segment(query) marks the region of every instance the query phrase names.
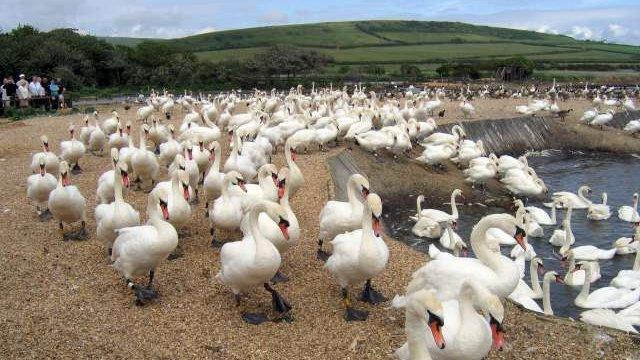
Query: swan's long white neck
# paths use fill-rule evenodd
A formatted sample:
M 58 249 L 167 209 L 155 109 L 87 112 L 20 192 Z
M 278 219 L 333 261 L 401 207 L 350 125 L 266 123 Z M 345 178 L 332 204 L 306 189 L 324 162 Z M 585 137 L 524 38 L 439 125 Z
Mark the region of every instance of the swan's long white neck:
M 114 170 L 114 191 L 115 205 L 117 209 L 117 207 L 119 203 L 123 202 L 122 180 L 122 176 L 120 172 L 120 170 L 117 166 Z
M 422 210 L 421 205 L 421 203 L 423 199 L 421 196 L 418 196 L 416 202 L 417 215 L 416 215 L 419 219 Z
M 254 255 L 254 262 L 258 262 L 261 257 L 268 254 L 267 251 L 269 246 L 273 247 L 269 240 L 264 237 L 260 231 L 259 226 L 259 217 L 260 213 L 267 210 L 266 206 L 262 201 L 253 207 L 249 215 L 249 221 L 250 231 L 254 241 L 256 249 Z
M 459 215 L 458 212 L 456 201 L 456 194 L 454 191 L 451 195 L 450 202 L 451 200 L 451 209 L 452 217 L 455 219 L 457 219 Z
M 590 287 L 592 276 L 592 270 L 591 265 L 592 264 L 588 263 L 584 266 L 585 276 L 585 277 L 583 285 L 581 290 L 577 298 L 586 299 L 588 296 L 590 291 Z
M 543 295 L 543 310 L 544 314 L 549 315 L 553 315 L 553 311 L 551 307 L 550 294 L 550 278 L 545 277 L 543 280 L 543 287 L 542 291 Z
M 533 261 L 530 261 L 530 275 L 531 279 L 532 289 L 536 294 L 543 293 L 543 289 L 540 286 L 537 268 L 538 266 L 537 262 Z
M 361 204 L 360 200 L 358 199 L 356 194 L 360 192 L 356 188 L 358 185 L 356 181 L 352 178 L 348 180 L 347 189 L 347 193 L 348 201 L 350 204 L 352 211 L 353 211 L 358 208 Z
M 408 304 L 405 311 L 405 329 L 409 351 L 409 360 L 432 360 L 427 345 L 428 328 L 424 313 L 427 312 L 419 305 L 410 305 Z M 420 308 L 420 311 L 414 308 L 416 307 Z
M 212 167 L 216 173 L 219 173 L 221 160 L 221 148 L 220 146 L 216 146 L 214 149 L 214 154 L 215 158 Z
M 586 190 L 586 188 L 585 187 L 581 187 L 578 192 L 578 197 L 582 200 L 588 203 L 591 203 L 591 201 L 586 197 L 584 193 Z
M 372 222 L 372 211 L 369 206 L 365 206 L 363 211 L 362 224 L 362 239 L 360 245 L 359 253 L 359 257 L 360 261 L 366 263 L 371 260 L 375 260 L 378 256 L 373 240 L 374 236 Z
M 552 203 L 551 218 L 551 222 L 554 224 L 558 223 L 557 222 L 557 206 L 556 202 L 554 202 Z
M 496 219 L 489 219 L 485 218 L 480 220 L 480 222 L 474 226 L 470 238 L 470 242 L 474 253 L 479 260 L 495 271 L 501 266 L 501 259 L 502 255 L 491 250 L 486 244 L 486 231 L 491 227 L 501 228 L 502 222 Z
M 635 271 L 640 271 L 640 251 L 637 251 L 636 253 L 634 262 L 633 267 L 632 269 Z M 636 241 L 638 241 L 637 238 Z
M 570 206 L 566 214 L 566 218 L 564 221 L 564 225 L 565 237 L 564 242 L 560 250 L 559 249 L 561 255 L 562 254 L 570 249 L 571 244 L 571 240 L 573 236 L 571 228 L 571 221 L 572 209 Z

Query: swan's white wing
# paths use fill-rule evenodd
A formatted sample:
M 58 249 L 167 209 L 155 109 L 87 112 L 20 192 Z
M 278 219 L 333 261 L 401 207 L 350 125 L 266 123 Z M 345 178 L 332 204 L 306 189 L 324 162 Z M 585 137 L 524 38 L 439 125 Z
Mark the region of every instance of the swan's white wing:
M 580 320 L 593 325 L 602 326 L 613 328 L 634 333 L 638 333 L 637 332 L 631 323 L 632 322 L 617 314 L 613 310 L 607 309 L 594 309 L 580 313 Z

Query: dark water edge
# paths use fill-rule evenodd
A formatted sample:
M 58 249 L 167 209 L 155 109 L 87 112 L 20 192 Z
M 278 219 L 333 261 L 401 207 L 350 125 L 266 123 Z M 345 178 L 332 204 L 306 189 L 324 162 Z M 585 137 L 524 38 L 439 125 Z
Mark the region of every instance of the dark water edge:
M 612 214 L 611 219 L 604 221 L 591 221 L 586 218 L 586 210 L 574 210 L 572 220 L 572 229 L 577 243 L 573 246 L 592 245 L 602 248 L 611 248 L 614 241 L 622 236 L 631 236 L 633 232 L 632 224 L 617 219 L 617 208 L 624 205 L 631 205 L 632 193 L 640 191 L 640 159 L 634 155 L 624 155 L 604 153 L 591 153 L 556 151 L 552 150 L 530 153 L 528 157 L 530 164 L 549 187 L 550 194 L 556 191 L 566 191 L 577 192 L 578 187 L 586 183 L 593 188 L 592 200 L 600 204 L 600 193 L 607 191 Z M 440 247 L 439 241 L 416 237 L 411 231 L 414 222 L 408 218 L 416 213 L 415 194 L 385 199 L 385 224 L 390 235 L 419 251 L 426 252 L 429 244 L 433 243 Z M 584 309 L 575 306 L 573 302 L 581 288 L 555 284 L 551 285 L 551 303 L 556 315 L 577 318 Z M 460 214 L 457 233 L 468 241 L 472 227 L 481 217 L 493 213 L 506 212 L 503 208 L 474 205 L 464 205 L 458 207 Z M 545 226 L 543 238 L 528 238 L 539 257 L 543 259 L 546 270 L 555 270 L 564 275 L 565 270 L 553 254 L 559 249 L 547 243 L 556 226 Z M 619 270 L 632 268 L 635 254 L 628 255 L 616 255 L 613 259 L 600 261 L 602 278 L 592 285 L 591 291 L 601 287 L 608 286 L 612 278 L 616 276 Z M 512 247 L 506 245 L 501 250 L 508 257 Z M 561 225 L 564 213 L 558 212 L 558 229 Z M 547 209 L 539 202 L 531 202 L 526 205 L 532 205 Z M 450 212 L 450 205 L 443 205 L 439 209 Z M 527 261 L 526 283 L 530 283 Z M 408 188 L 407 195 L 412 192 Z

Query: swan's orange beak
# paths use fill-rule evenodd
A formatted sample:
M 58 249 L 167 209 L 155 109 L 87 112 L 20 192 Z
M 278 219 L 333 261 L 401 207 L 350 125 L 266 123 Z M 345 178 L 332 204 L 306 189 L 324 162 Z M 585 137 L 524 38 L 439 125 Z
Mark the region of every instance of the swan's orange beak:
M 41 164 L 39 165 L 40 169 L 40 174 L 41 176 L 45 176 L 45 165 L 43 164 Z
M 289 227 L 289 223 L 288 221 L 281 218 L 278 225 L 282 233 L 285 240 L 289 240 L 290 236 L 289 235 L 288 229 Z
M 502 351 L 504 346 L 504 330 L 501 324 L 491 316 L 490 321 L 490 325 L 492 333 L 493 345 L 500 351 Z
M 565 284 L 565 282 L 563 278 L 559 275 L 555 275 L 555 281 L 560 284 Z
M 283 180 L 278 183 L 278 193 L 277 195 L 279 199 L 283 198 L 285 192 L 285 188 L 286 184 L 285 185 L 285 180 Z
M 382 228 L 381 223 L 379 217 L 376 217 L 374 214 L 372 217 L 372 227 L 374 234 L 376 237 L 380 237 L 382 233 Z
M 215 161 L 215 152 L 212 151 L 210 155 L 210 160 L 211 162 Z
M 297 158 L 297 153 L 295 149 L 291 149 L 291 156 L 293 161 L 295 162 Z
M 163 217 L 165 220 L 169 220 L 170 215 L 169 214 L 167 206 L 167 203 L 163 201 L 160 201 L 160 206 L 162 211 Z
M 128 188 L 130 184 L 129 177 L 128 178 L 128 173 L 124 171 L 121 172 L 122 176 L 122 182 L 124 187 Z
M 62 180 L 63 186 L 67 186 L 71 185 L 71 181 L 69 177 L 68 173 L 64 173 L 62 176 Z
M 517 225 L 516 235 L 515 233 L 514 238 L 519 245 L 526 251 L 526 247 L 527 243 L 525 238 L 526 234 L 526 233 L 523 229 L 518 226 Z
M 189 201 L 190 196 L 189 193 L 189 186 L 183 183 L 182 185 L 183 187 L 183 196 L 185 200 Z
M 44 144 L 44 148 L 45 152 L 49 152 L 49 147 L 48 143 L 44 143 L 43 146 Z
M 428 311 L 429 316 L 428 325 L 434 338 L 436 345 L 439 349 L 445 349 L 445 343 L 441 328 L 443 326 L 443 322 L 441 318 L 435 315 Z

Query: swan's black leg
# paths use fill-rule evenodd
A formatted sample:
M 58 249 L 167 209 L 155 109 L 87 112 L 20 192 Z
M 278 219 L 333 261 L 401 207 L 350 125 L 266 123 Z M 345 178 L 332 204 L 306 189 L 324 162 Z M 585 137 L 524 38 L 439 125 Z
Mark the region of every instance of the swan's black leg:
M 128 287 L 134 291 L 136 298 L 136 305 L 141 306 L 145 305 L 148 302 L 158 297 L 157 291 L 151 287 L 142 287 L 133 283 L 133 281 L 129 279 L 125 279 Z
M 319 239 L 318 242 L 317 259 L 322 260 L 320 261 L 326 262 L 328 258 L 332 255 L 322 249 L 323 241 L 322 239 Z
M 152 287 L 154 277 L 155 273 L 154 270 L 150 270 L 149 275 L 149 279 L 148 286 L 149 288 Z
M 368 317 L 368 312 L 366 311 L 354 309 L 351 304 L 351 302 L 348 291 L 345 287 L 341 289 L 343 301 L 345 308 L 344 319 L 349 322 L 352 321 L 365 321 Z
M 267 291 L 271 293 L 272 299 L 272 303 L 274 311 L 278 312 L 280 314 L 272 321 L 281 321 L 279 320 L 292 321 L 291 317 L 289 315 L 290 310 L 291 312 L 292 307 L 280 294 L 267 283 L 264 283 L 264 287 Z
M 383 295 L 375 290 L 371 284 L 371 280 L 369 278 L 366 282 L 361 295 L 361 300 L 368 303 L 373 304 L 378 304 L 388 300 Z
M 52 219 L 52 215 L 49 209 L 48 208 L 38 214 L 39 220 L 39 221 L 44 222 L 48 221 L 48 220 Z
M 265 322 L 269 321 L 269 319 L 265 314 L 261 313 L 253 313 L 246 312 L 242 313 L 242 319 L 247 323 L 254 325 L 259 325 Z
M 217 240 L 217 238 L 215 232 L 215 228 L 212 226 L 210 229 L 210 233 L 212 237 L 211 246 L 215 248 L 219 248 L 222 247 L 223 243 Z

